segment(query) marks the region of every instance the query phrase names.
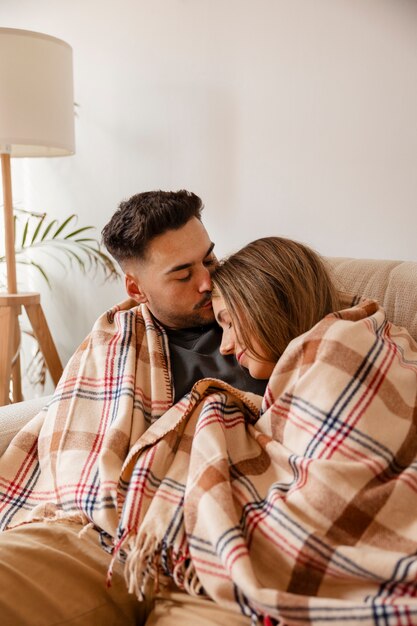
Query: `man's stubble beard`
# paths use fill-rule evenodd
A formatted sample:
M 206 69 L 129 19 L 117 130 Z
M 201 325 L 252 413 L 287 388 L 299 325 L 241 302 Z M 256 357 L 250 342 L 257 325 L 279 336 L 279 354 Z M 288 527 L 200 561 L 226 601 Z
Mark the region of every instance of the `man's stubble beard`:
M 192 328 L 210 325 L 215 321 L 214 313 L 212 307 L 206 307 L 211 300 L 211 292 L 206 292 L 200 300 L 189 313 L 176 313 L 171 310 L 162 310 L 157 306 L 153 306 L 153 303 L 148 302 L 147 306 L 152 314 L 162 326 L 172 329 L 179 329 Z
M 193 310 L 188 313 L 178 314 L 170 310 L 161 310 L 157 307 L 149 306 L 148 303 L 148 308 L 152 314 L 161 325 L 167 328 L 174 329 L 181 329 L 205 326 L 212 324 L 215 320 L 213 309 L 211 307 L 207 308 L 202 308 L 201 304 L 196 306 Z
M 199 309 L 201 310 L 196 310 L 187 315 L 182 315 L 168 314 L 166 317 L 166 322 L 162 325 L 172 328 L 178 329 L 199 327 L 200 326 L 206 326 L 211 324 L 215 321 L 214 314 L 212 309 Z

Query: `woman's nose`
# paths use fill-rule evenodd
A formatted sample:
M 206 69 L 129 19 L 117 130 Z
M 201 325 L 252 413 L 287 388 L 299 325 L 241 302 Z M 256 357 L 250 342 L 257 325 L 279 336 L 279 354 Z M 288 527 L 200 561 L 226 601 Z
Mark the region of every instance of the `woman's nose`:
M 233 333 L 229 331 L 230 332 L 223 331 L 223 334 L 219 350 L 222 355 L 223 355 L 234 354 L 235 344 Z

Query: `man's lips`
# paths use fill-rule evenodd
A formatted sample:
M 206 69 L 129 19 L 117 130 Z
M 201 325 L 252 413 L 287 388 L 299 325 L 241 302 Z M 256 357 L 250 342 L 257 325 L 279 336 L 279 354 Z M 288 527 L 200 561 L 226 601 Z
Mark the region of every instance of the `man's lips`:
M 196 309 L 207 309 L 212 308 L 212 305 L 211 296 L 209 300 L 205 299 L 201 302 L 196 305 L 195 308 Z

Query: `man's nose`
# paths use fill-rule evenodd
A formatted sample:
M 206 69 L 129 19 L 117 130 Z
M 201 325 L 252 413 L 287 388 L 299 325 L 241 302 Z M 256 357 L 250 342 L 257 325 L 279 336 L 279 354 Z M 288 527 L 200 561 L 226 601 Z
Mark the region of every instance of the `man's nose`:
M 200 293 L 207 292 L 211 292 L 212 288 L 211 273 L 208 268 L 204 267 L 201 270 L 201 272 L 199 277 L 198 290 Z
M 234 338 L 233 333 L 223 331 L 222 339 L 221 342 L 219 350 L 222 355 L 224 355 L 233 354 L 235 350 L 235 342 Z

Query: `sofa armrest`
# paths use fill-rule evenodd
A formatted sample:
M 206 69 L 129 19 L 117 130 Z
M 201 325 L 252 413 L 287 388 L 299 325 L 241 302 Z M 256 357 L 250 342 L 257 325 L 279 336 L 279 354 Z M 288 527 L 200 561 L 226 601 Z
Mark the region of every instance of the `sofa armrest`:
M 0 407 L 0 454 L 1 456 L 15 434 L 48 403 L 52 396 L 46 396 L 25 401 Z
M 365 296 L 377 300 L 386 311 L 388 319 L 395 324 L 406 328 L 415 340 L 417 340 L 417 262 L 413 261 L 379 260 L 327 257 L 333 270 L 333 275 L 339 288 L 350 293 Z

